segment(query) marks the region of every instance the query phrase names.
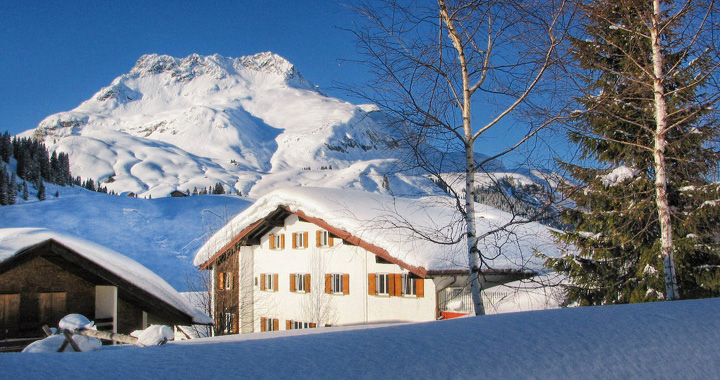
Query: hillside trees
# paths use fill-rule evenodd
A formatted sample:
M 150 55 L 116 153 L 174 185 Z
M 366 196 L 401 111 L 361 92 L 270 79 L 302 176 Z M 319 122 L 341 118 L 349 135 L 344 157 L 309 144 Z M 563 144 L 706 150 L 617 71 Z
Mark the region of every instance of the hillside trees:
M 720 295 L 720 258 L 718 254 L 718 185 L 709 182 L 709 173 L 718 166 L 718 156 L 713 144 L 717 136 L 717 119 L 712 110 L 720 92 L 708 87 L 720 64 L 716 43 L 707 32 L 718 12 L 713 2 L 668 2 L 640 0 L 592 1 L 585 6 L 585 36 L 573 39 L 574 53 L 583 71 L 584 96 L 580 100 L 582 110 L 569 139 L 579 145 L 584 157 L 600 165 L 584 166 L 573 163 L 563 163 L 579 184 L 565 189 L 579 208 L 564 212 L 565 221 L 575 226 L 575 231 L 558 237 L 578 248 L 579 253 L 547 261 L 552 268 L 570 276 L 572 284 L 568 289 L 568 302 L 589 305 L 678 299 L 681 291 L 684 298 Z
M 530 109 L 536 106 L 532 95 L 540 89 L 551 68 L 558 60 L 558 46 L 562 43 L 567 22 L 571 17 L 564 1 L 528 2 L 519 1 L 451 0 L 424 1 L 411 3 L 388 0 L 357 7 L 366 22 L 353 30 L 366 57 L 365 63 L 377 78 L 370 86 L 373 92 L 362 94 L 382 108 L 398 128 L 403 142 L 411 153 L 404 161 L 420 169 L 453 194 L 464 224 L 464 234 L 451 239 L 466 239 L 471 288 L 476 315 L 484 313 L 480 296 L 481 284 L 479 275 L 488 265 L 478 247 L 478 240 L 494 231 L 483 231 L 483 236 L 477 235 L 475 206 L 476 195 L 475 174 L 484 170 L 494 159 L 514 150 L 537 134 L 552 118 L 535 123 L 527 123 L 530 127 L 517 139 L 500 148 L 499 152 L 477 161 L 475 154 L 477 143 L 496 130 L 509 127 L 508 119 L 523 109 Z M 462 171 L 463 188 L 447 182 L 444 173 Z M 463 156 L 460 164 L 450 158 L 455 151 Z
M 18 190 L 23 192 L 23 199 L 27 200 L 27 184 L 19 188 L 15 176 L 26 181 L 33 183 L 38 191 L 38 198 L 42 200 L 45 198 L 43 181 L 63 186 L 72 185 L 72 177 L 70 173 L 69 155 L 62 153 L 55 153 L 49 154 L 44 144 L 28 138 L 12 138 L 7 131 L 0 135 L 0 164 L 2 168 L 0 175 L 0 205 L 14 204 Z M 16 170 L 12 170 L 10 164 L 11 158 L 15 160 Z

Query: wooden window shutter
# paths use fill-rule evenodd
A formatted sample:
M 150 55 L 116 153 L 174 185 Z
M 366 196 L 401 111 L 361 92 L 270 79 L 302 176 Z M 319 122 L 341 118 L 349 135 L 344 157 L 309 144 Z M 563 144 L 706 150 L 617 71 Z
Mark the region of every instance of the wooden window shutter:
M 266 330 L 266 319 L 265 317 L 261 317 L 260 319 L 261 327 L 260 325 L 260 330 L 261 332 L 265 332 Z
M 292 328 L 292 321 L 290 320 L 286 320 L 286 330 L 291 330 Z
M 307 232 L 303 232 L 303 246 L 304 248 L 308 248 L 309 233 L 306 231 Z
M 315 323 L 310 323 L 310 328 L 316 328 L 317 326 L 317 324 Z
M 332 275 L 330 274 L 325 274 L 325 293 L 330 294 L 332 291 Z
M 292 236 L 292 248 L 295 249 L 297 248 L 297 233 L 293 233 Z
M 306 293 L 310 293 L 311 291 L 311 275 L 309 274 L 305 274 L 304 278 L 305 286 L 305 291 Z
M 234 333 L 238 333 L 238 320 L 237 316 L 233 314 L 233 318 L 232 331 Z
M 278 291 L 278 274 L 272 274 L 273 278 L 273 291 Z
M 375 295 L 377 294 L 376 285 L 376 274 L 372 273 L 371 273 L 369 274 L 368 275 L 368 294 L 371 295 Z
M 225 273 L 223 272 L 218 272 L 218 289 L 223 290 L 224 288 L 224 277 Z
M 294 292 L 296 291 L 295 284 L 295 274 L 290 274 L 290 292 Z
M 316 247 L 321 247 L 322 239 L 322 230 L 317 230 L 316 233 Z
M 334 245 L 334 238 L 330 236 L 329 235 L 328 233 L 328 245 L 331 247 L 335 246 Z
M 395 293 L 390 295 L 401 296 L 402 296 L 402 275 L 400 274 L 394 274 L 390 275 L 393 277 L 392 279 L 395 284 Z
M 260 277 L 260 290 L 265 290 L 266 282 L 265 274 L 261 274 Z
M 344 274 L 342 275 L 343 287 L 343 294 L 345 295 L 349 294 L 349 274 Z
M 388 274 L 387 277 L 387 291 L 389 296 L 394 296 L 395 294 L 395 283 L 394 279 L 393 274 Z
M 281 234 L 280 237 L 280 241 L 281 245 L 280 249 L 285 249 L 285 234 Z
M 420 278 L 416 279 L 415 280 L 416 295 L 419 299 L 420 298 L 424 297 L 424 279 Z
M 273 331 L 275 331 L 279 330 L 279 319 L 273 319 Z
M 275 245 L 275 236 L 274 234 L 270 234 L 269 237 L 269 246 L 271 250 L 274 250 L 276 248 Z

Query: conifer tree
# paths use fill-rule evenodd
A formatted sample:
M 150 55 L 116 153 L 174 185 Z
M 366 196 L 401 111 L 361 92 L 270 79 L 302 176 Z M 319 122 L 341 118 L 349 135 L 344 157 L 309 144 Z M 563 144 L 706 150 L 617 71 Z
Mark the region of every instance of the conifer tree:
M 8 205 L 8 185 L 9 185 L 6 171 L 4 165 L 0 163 L 0 206 Z
M 547 263 L 555 270 L 569 275 L 568 302 L 587 305 L 655 301 L 673 297 L 667 293 L 676 293 L 666 282 L 664 254 L 669 240 L 678 284 L 684 299 L 720 295 L 720 261 L 717 238 L 720 214 L 712 199 L 718 199 L 718 187 L 707 180 L 709 171 L 718 165 L 718 157 L 708 144 L 716 135 L 716 120 L 709 116 L 710 106 L 716 99 L 712 93 L 703 90 L 704 82 L 718 65 L 705 51 L 700 51 L 691 43 L 698 39 L 677 34 L 685 31 L 683 22 L 698 25 L 697 20 L 685 20 L 692 13 L 683 8 L 672 16 L 658 12 L 660 1 L 635 0 L 631 1 L 592 1 L 586 8 L 585 37 L 573 40 L 574 53 L 584 72 L 585 96 L 580 99 L 583 109 L 576 128 L 569 135 L 571 141 L 579 145 L 585 159 L 594 160 L 598 165 L 587 167 L 569 163 L 563 163 L 580 185 L 565 187 L 564 191 L 577 204 L 577 209 L 564 211 L 564 221 L 576 227 L 574 231 L 557 236 L 560 240 L 570 243 L 579 251 L 559 259 L 549 259 Z M 664 127 L 659 129 L 658 96 L 665 97 Z M 666 201 L 669 217 L 664 223 L 661 202 Z M 664 227 L 670 227 L 671 236 L 663 236 Z M 665 9 L 678 9 L 665 2 Z M 658 90 L 657 80 L 662 81 L 662 91 Z M 658 191 L 661 181 L 665 195 Z M 660 136 L 664 146 L 657 147 Z
M 26 181 L 23 181 L 22 186 L 22 199 L 27 201 L 29 198 L 29 194 L 28 190 L 27 183 Z
M 10 172 L 9 175 L 9 183 L 7 195 L 7 204 L 10 205 L 14 205 L 16 202 L 16 198 L 17 186 L 16 179 L 14 173 Z
M 41 180 L 37 182 L 36 186 L 35 186 L 38 191 L 37 194 L 37 198 L 42 201 L 46 199 L 46 189 L 43 181 Z

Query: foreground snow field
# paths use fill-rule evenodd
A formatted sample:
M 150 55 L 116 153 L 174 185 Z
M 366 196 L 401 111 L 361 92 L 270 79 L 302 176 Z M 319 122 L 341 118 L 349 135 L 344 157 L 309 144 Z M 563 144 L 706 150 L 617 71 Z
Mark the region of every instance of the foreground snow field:
M 88 353 L 42 354 L 0 354 L 0 366 L 4 378 L 25 380 L 55 378 L 92 379 L 270 379 L 299 378 L 307 379 L 390 378 L 452 379 L 457 378 L 502 379 L 717 379 L 720 368 L 720 299 L 551 310 L 362 329 L 293 331 L 200 339 L 144 348 L 116 347 Z

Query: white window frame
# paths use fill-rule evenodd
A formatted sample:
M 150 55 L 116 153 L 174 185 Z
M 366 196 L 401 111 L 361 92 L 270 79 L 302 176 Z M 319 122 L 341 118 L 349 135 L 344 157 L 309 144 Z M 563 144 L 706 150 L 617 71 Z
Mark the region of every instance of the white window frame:
M 295 276 L 295 292 L 299 292 L 302 293 L 306 292 L 305 285 L 305 276 L 308 274 L 304 274 L 296 273 Z
M 376 291 L 376 295 L 380 295 L 389 296 L 389 273 L 377 273 L 375 279 L 376 282 L 375 287 Z
M 331 293 L 336 294 L 343 294 L 344 289 L 343 288 L 343 274 L 339 274 L 335 273 L 336 274 L 331 274 Z
M 265 318 L 264 322 L 265 324 L 264 328 L 265 327 L 264 331 L 275 331 L 274 328 L 274 319 L 272 318 Z
M 305 249 L 305 232 L 295 232 L 294 234 L 293 232 L 293 237 L 295 249 Z
M 223 279 L 224 284 L 222 285 L 224 286 L 223 288 L 224 290 L 228 290 L 232 289 L 232 272 L 224 272 Z
M 402 274 L 402 295 L 409 297 L 417 297 L 417 292 L 415 278 L 413 278 L 408 274 Z
M 274 250 L 282 250 L 282 234 L 275 234 L 273 235 L 274 245 Z
M 265 274 L 265 291 L 274 292 L 274 285 L 273 274 Z
M 329 247 L 329 241 L 330 235 L 329 237 L 329 232 L 325 230 L 322 230 L 320 234 L 320 247 Z
M 311 328 L 311 323 L 309 322 L 305 322 L 291 321 L 291 329 L 304 329 Z
M 229 313 L 223 313 L 222 317 L 223 325 L 223 333 L 233 333 L 234 315 L 235 314 Z

